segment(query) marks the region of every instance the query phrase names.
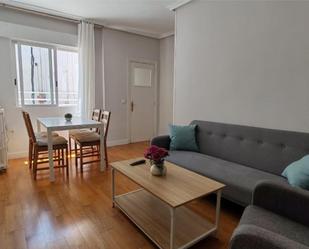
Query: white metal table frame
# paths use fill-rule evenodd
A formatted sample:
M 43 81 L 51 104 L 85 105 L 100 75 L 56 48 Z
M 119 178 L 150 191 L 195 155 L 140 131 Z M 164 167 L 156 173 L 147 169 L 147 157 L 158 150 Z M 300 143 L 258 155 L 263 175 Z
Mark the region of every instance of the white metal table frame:
M 90 119 L 77 118 L 73 118 L 72 121 L 68 122 L 62 117 L 45 117 L 43 118 L 37 118 L 37 129 L 39 133 L 41 130 L 41 126 L 45 127 L 47 131 L 48 149 L 48 153 L 50 173 L 50 181 L 55 181 L 53 153 L 52 136 L 52 132 L 56 131 L 60 131 L 76 129 L 81 129 L 88 128 L 86 129 L 94 128 L 98 128 L 100 132 L 100 171 L 104 171 L 106 167 L 105 155 L 104 150 L 105 150 L 104 146 L 104 125 L 102 122 L 98 122 Z
M 176 249 L 183 249 L 188 248 L 200 241 L 206 237 L 212 234 L 216 235 L 217 232 L 219 227 L 221 203 L 222 189 L 217 190 L 212 193 L 216 193 L 216 206 L 215 223 L 213 228 L 207 231 L 188 243 Z M 115 200 L 118 197 L 128 195 L 141 190 L 144 188 L 142 188 L 119 195 L 115 195 L 115 171 L 117 170 L 112 167 L 112 204 L 113 208 L 116 206 L 138 227 L 144 234 L 160 248 L 162 249 L 161 245 L 160 245 L 153 239 L 151 235 L 146 232 L 142 227 L 133 220 L 130 217 L 126 212 Z M 175 227 L 176 219 L 175 214 L 177 207 L 173 207 L 169 205 L 170 215 L 170 249 L 174 249 L 174 244 L 175 244 L 174 240 L 175 236 Z M 183 205 L 179 206 L 180 207 Z

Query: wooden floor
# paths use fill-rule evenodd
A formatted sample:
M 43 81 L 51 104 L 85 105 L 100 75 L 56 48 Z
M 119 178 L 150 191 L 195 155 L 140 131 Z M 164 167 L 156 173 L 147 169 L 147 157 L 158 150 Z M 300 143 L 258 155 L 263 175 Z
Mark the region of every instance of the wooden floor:
M 60 170 L 56 170 L 56 183 L 50 183 L 48 179 L 48 172 L 38 172 L 38 181 L 33 181 L 28 167 L 24 164 L 24 160 L 10 160 L 9 167 L 6 173 L 0 175 L 0 249 L 37 249 L 41 248 L 56 249 L 88 249 L 92 248 L 133 249 L 147 249 L 156 247 L 145 235 L 116 208 L 112 208 L 111 197 L 111 171 L 100 172 L 97 164 L 85 166 L 83 174 L 75 171 L 75 166 L 71 166 L 69 179 L 65 178 L 65 173 Z M 218 238 L 208 237 L 191 248 L 221 249 L 227 248 L 230 237 L 238 222 L 243 209 L 229 202 L 223 201 L 220 227 Z M 123 160 L 141 156 L 147 144 L 146 142 L 109 148 L 108 154 L 111 161 Z M 190 207 L 202 215 L 212 220 L 215 212 L 215 203 L 212 197 L 190 204 Z M 137 186 L 121 175 L 117 175 L 117 191 L 123 192 L 135 189 Z

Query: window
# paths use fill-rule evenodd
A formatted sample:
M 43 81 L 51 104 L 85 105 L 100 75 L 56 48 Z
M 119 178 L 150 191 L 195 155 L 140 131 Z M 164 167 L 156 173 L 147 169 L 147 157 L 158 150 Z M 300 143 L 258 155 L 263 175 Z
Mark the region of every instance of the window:
M 16 84 L 17 88 L 18 106 L 33 105 L 76 106 L 78 103 L 78 53 L 72 50 L 70 51 L 50 46 L 38 45 L 17 42 L 15 45 L 17 76 L 17 80 Z
M 152 71 L 151 69 L 144 68 L 140 68 L 136 67 L 134 69 L 134 86 L 140 86 L 151 87 Z
M 78 56 L 77 52 L 67 51 L 61 50 L 57 50 L 57 69 L 58 87 L 58 91 L 59 105 L 63 106 L 70 105 L 78 105 Z

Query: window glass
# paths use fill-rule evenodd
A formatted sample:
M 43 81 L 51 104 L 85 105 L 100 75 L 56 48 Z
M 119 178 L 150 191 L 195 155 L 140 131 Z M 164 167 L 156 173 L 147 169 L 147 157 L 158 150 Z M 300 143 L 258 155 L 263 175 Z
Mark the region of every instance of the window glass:
M 43 45 L 38 45 L 38 46 L 26 43 L 15 43 L 17 78 L 16 81 L 17 103 L 19 106 L 28 105 L 47 105 L 70 106 L 78 106 L 79 97 L 78 96 L 79 91 L 78 80 L 78 53 L 75 51 L 71 51 Z
M 58 89 L 58 93 L 59 105 L 63 106 L 72 105 L 78 105 L 78 56 L 77 52 L 66 51 L 62 50 L 57 50 L 57 61 Z
M 152 70 L 147 68 L 143 68 L 135 67 L 134 70 L 134 86 L 138 86 L 151 87 L 152 75 Z
M 28 45 L 20 45 L 21 70 L 23 85 L 24 105 L 49 105 L 54 104 L 53 78 L 52 75 L 51 54 L 51 50 L 47 48 L 30 46 Z

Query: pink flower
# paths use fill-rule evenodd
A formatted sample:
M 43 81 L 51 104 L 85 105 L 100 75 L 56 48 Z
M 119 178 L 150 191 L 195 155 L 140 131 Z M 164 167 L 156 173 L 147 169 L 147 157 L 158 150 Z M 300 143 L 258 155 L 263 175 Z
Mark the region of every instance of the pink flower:
M 163 161 L 166 156 L 168 156 L 168 151 L 166 149 L 158 147 L 159 146 L 152 145 L 146 150 L 144 154 L 145 158 L 146 158 L 156 163 L 159 163 Z

